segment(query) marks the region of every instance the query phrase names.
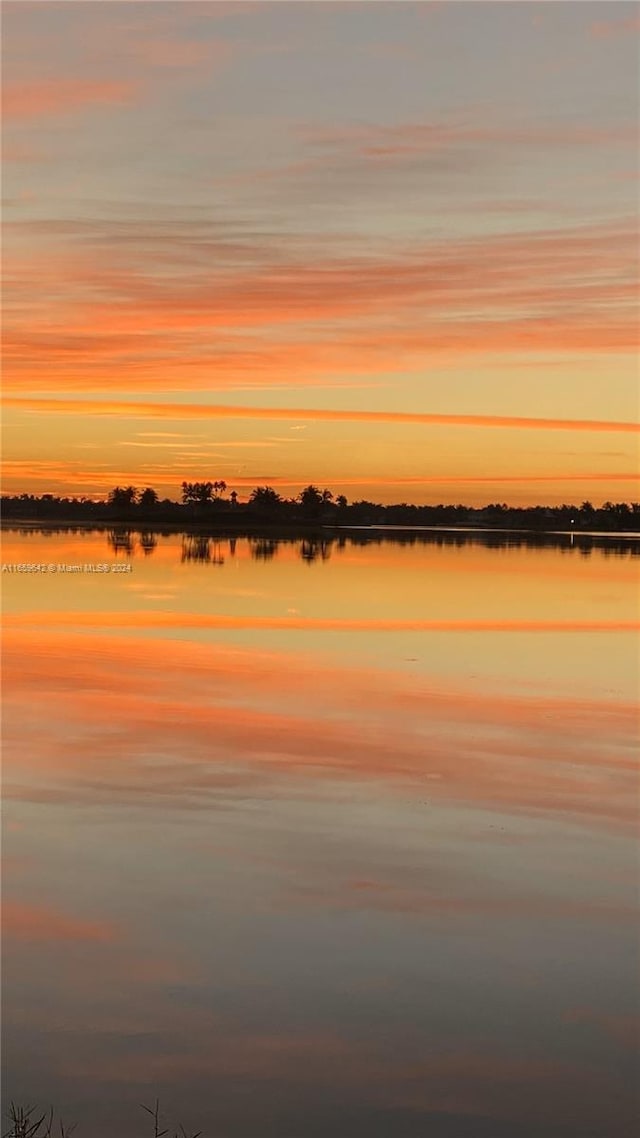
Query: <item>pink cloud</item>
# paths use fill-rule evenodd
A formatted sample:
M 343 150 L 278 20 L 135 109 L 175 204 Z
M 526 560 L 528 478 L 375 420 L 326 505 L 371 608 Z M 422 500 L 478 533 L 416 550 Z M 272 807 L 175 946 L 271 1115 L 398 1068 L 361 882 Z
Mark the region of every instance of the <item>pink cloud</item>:
M 71 916 L 54 908 L 4 899 L 2 905 L 2 918 L 3 936 L 23 941 L 112 941 L 116 936 L 115 926 L 107 922 L 83 919 Z
M 36 82 L 7 84 L 3 91 L 3 112 L 8 119 L 41 118 L 52 115 L 70 113 L 98 105 L 122 106 L 131 103 L 138 89 L 135 83 L 120 81 L 95 81 L 83 79 L 71 80 L 55 79 Z
M 589 32 L 592 38 L 599 39 L 607 39 L 640 31 L 640 15 L 636 14 L 619 20 L 601 21 L 593 22 L 589 28 Z M 630 8 L 637 7 L 632 4 Z
M 273 385 L 310 386 L 378 376 L 391 370 L 422 371 L 430 359 L 458 361 L 470 356 L 516 354 L 529 359 L 531 352 L 631 352 L 637 347 L 635 222 L 522 232 L 474 239 L 436 240 L 386 254 L 305 249 L 285 244 L 278 257 L 268 240 L 225 239 L 198 225 L 155 225 L 129 218 L 124 222 L 47 220 L 6 226 L 7 240 L 37 240 L 37 254 L 5 254 L 5 279 L 9 287 L 4 319 L 4 391 L 48 385 L 57 391 L 93 387 L 168 390 L 210 386 Z M 209 249 L 217 270 L 192 268 L 194 250 Z

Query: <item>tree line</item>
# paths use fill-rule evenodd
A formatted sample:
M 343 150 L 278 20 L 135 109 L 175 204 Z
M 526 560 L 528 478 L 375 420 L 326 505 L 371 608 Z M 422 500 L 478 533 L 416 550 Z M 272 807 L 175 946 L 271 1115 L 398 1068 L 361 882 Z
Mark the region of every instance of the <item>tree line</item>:
M 242 503 L 236 490 L 229 491 L 224 480 L 182 481 L 180 500 L 161 498 L 153 487 L 115 486 L 103 500 L 85 496 L 63 497 L 48 493 L 38 496 L 32 494 L 4 495 L 1 501 L 3 518 L 15 518 L 157 522 L 217 522 L 239 528 L 243 525 L 314 525 L 483 526 L 505 528 L 628 531 L 640 531 L 640 503 L 606 501 L 599 507 L 587 500 L 578 505 L 515 507 L 495 502 L 479 508 L 457 504 L 413 505 L 405 502 L 387 505 L 363 499 L 350 502 L 344 494 L 333 495 L 332 491 L 310 484 L 294 497 L 284 498 L 273 486 L 256 486 Z

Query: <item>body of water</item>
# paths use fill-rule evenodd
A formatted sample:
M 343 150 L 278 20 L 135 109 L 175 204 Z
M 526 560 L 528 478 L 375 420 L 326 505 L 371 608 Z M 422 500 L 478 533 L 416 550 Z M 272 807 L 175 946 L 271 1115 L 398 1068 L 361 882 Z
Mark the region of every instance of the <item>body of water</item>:
M 617 1138 L 638 1133 L 637 848 L 637 541 L 486 534 L 353 535 L 292 539 L 33 528 L 4 532 L 4 919 L 4 1099 L 56 1104 L 81 1138 L 129 1138 L 151 1132 L 139 1105 L 160 1098 L 168 1118 L 213 1138 Z

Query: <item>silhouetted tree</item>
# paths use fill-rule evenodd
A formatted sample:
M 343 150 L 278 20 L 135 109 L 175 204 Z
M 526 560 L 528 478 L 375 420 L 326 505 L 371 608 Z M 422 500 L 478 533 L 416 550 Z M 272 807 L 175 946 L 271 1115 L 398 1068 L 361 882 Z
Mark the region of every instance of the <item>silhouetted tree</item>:
M 267 486 L 253 488 L 249 500 L 250 504 L 258 510 L 262 512 L 272 512 L 282 504 L 282 498 L 274 488 Z
M 186 482 L 182 482 L 182 499 L 184 504 L 193 503 L 203 505 L 211 500 L 214 488 L 214 484 L 210 481 L 205 482 L 196 482 L 192 483 Z
M 158 501 L 158 494 L 152 487 L 146 487 L 139 496 L 139 506 L 144 509 L 149 509 L 154 507 Z
M 124 488 L 117 486 L 109 492 L 108 499 L 109 504 L 118 510 L 128 510 L 135 502 L 137 494 L 136 488 L 132 486 Z
M 321 505 L 323 500 L 322 493 L 316 486 L 309 484 L 299 495 L 302 506 L 307 510 L 317 510 Z
M 328 506 L 331 502 L 333 497 L 332 493 L 327 489 L 321 490 L 310 483 L 300 494 L 300 501 L 303 509 L 306 514 L 311 517 L 318 517 L 321 513 L 324 507 Z

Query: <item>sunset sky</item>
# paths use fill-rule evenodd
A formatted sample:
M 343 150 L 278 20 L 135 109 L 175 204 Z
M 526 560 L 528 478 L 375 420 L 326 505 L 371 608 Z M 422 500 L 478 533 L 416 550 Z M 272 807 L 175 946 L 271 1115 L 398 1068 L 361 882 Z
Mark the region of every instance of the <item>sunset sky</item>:
M 116 484 L 150 485 L 176 499 L 182 479 L 222 479 L 243 498 L 254 485 L 271 484 L 288 497 L 312 481 L 352 500 L 526 504 L 638 499 L 638 5 L 629 3 L 177 2 L 20 3 L 3 4 L 4 328 L 4 492 L 103 495 Z

